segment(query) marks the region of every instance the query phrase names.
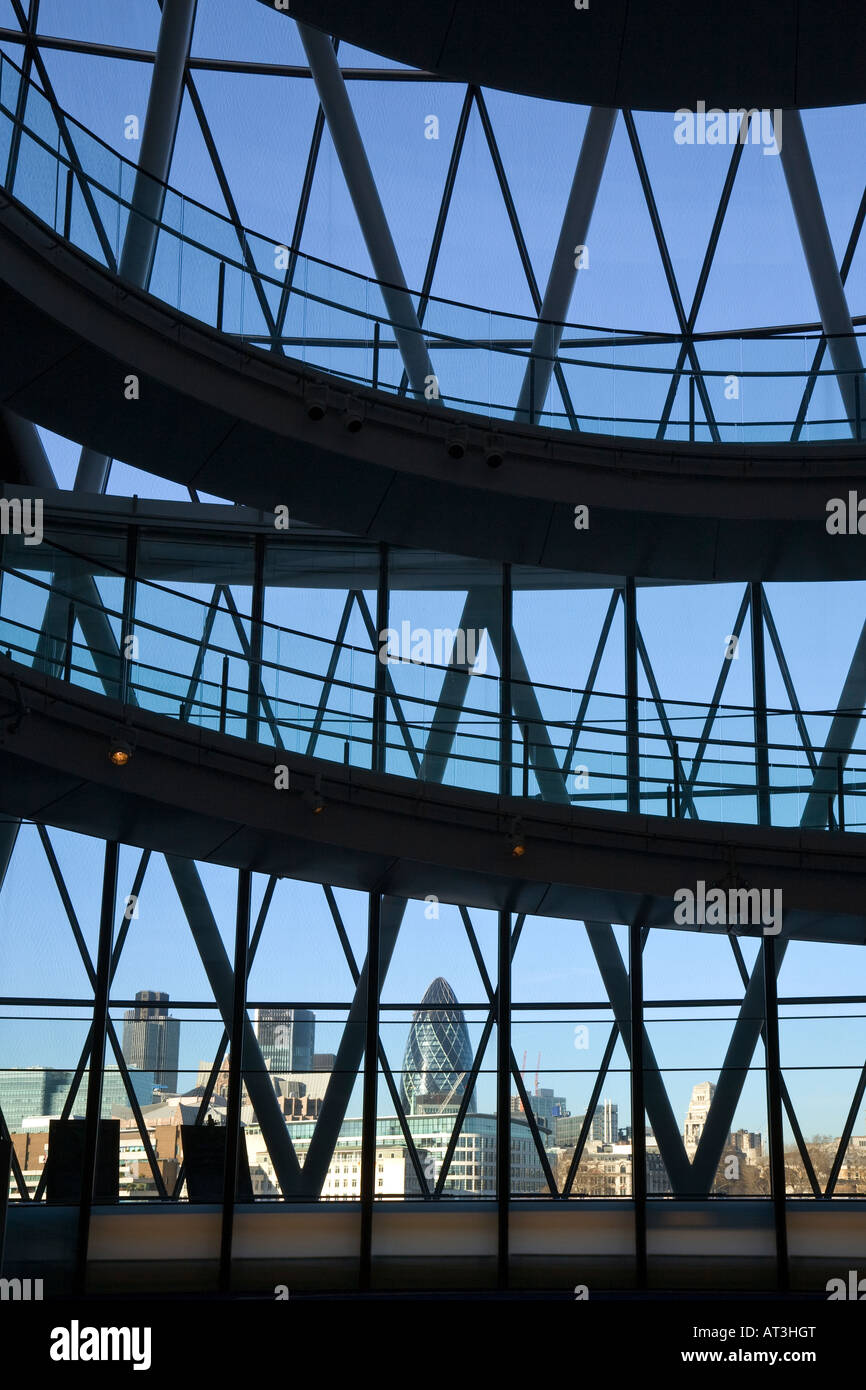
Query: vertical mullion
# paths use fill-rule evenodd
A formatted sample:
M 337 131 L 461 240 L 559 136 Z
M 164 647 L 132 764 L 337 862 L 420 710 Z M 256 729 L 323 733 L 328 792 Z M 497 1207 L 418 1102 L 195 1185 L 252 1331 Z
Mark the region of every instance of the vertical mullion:
M 500 762 L 499 791 L 501 796 L 510 796 L 512 791 L 512 690 L 513 596 L 510 563 L 502 565 L 501 592 L 501 628 L 499 644 L 501 656 L 500 663 L 500 743 L 499 756 Z
M 219 1289 L 222 1294 L 230 1293 L 234 1218 L 238 1179 L 243 1083 L 243 1049 L 248 963 L 252 871 L 241 868 L 238 872 L 231 1039 L 226 1116 L 226 1139 L 219 1277 Z
M 771 1189 L 774 1213 L 778 1287 L 783 1293 L 789 1289 L 788 1249 L 786 1219 L 786 1195 L 778 1008 L 776 948 L 776 937 L 764 934 L 762 941 L 764 972 L 765 1036 L 765 1055 L 770 1161 Z
M 380 658 L 384 636 L 389 626 L 389 591 L 388 546 L 381 542 L 379 549 L 379 559 L 376 613 L 376 656 L 374 688 L 373 732 L 371 758 L 373 770 L 379 772 L 386 771 L 386 712 L 387 666 Z
M 511 1178 L 511 1136 L 510 1109 L 512 916 L 509 910 L 500 910 L 498 917 L 498 984 L 496 998 L 497 1052 L 497 1282 L 499 1289 L 507 1289 L 509 1280 L 509 1205 Z M 513 601 L 511 566 L 507 563 L 502 565 L 500 633 L 500 766 L 499 789 L 502 796 L 511 795 L 512 723 L 512 689 Z
M 372 1232 L 376 1163 L 379 1028 L 381 895 L 377 892 L 369 894 L 368 921 L 366 1021 L 363 1085 L 361 1171 L 361 1210 L 359 1264 L 359 1285 L 362 1290 L 369 1290 L 372 1282 Z
M 642 931 L 638 921 L 633 921 L 629 928 L 629 967 L 631 1082 L 632 1171 L 632 1193 L 635 1227 L 635 1282 L 639 1290 L 647 1286 L 647 1213 L 646 1148 L 644 1082 L 644 1045 L 642 946 Z
M 512 920 L 510 911 L 501 910 L 498 915 L 498 987 L 496 999 L 497 1047 L 497 1203 L 498 1228 L 497 1251 L 497 1284 L 500 1289 L 507 1289 L 509 1280 L 509 1206 L 511 1179 L 510 1063 L 511 1059 L 511 988 Z
M 120 683 L 120 701 L 124 704 L 128 701 L 130 682 L 129 669 L 132 658 L 126 656 L 127 638 L 132 635 L 134 626 L 138 540 L 138 527 L 132 524 L 127 530 L 125 573 L 122 606 L 122 630 L 120 636 L 121 660 Z
M 113 928 L 118 868 L 118 845 L 116 841 L 106 841 L 105 846 L 92 1027 L 86 1106 L 85 1133 L 77 1241 L 77 1279 L 81 1294 L 85 1293 L 91 1215 L 96 1181 L 98 1144 L 108 1013 Z
M 254 570 L 251 619 L 246 738 L 253 741 L 258 741 L 259 714 L 260 700 L 263 692 L 262 669 L 264 596 L 264 558 L 265 538 L 262 533 L 257 533 L 254 540 Z
M 639 719 L 638 714 L 638 659 L 636 593 L 635 579 L 627 576 L 623 593 L 624 608 L 626 714 L 627 807 L 630 813 L 640 813 Z
M 770 825 L 771 821 L 766 680 L 763 603 L 763 587 L 760 581 L 752 581 L 749 586 L 750 603 L 755 754 L 757 816 L 759 825 Z

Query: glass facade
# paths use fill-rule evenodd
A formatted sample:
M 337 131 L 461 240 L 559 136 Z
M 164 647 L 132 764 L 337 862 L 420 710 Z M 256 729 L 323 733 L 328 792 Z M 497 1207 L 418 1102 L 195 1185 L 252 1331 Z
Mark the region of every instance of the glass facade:
M 229 827 L 185 840 L 142 849 L 121 814 L 93 813 L 93 835 L 72 827 L 89 766 L 0 817 L 0 1159 L 14 1239 L 49 1203 L 45 1174 L 52 1133 L 78 1143 L 77 1232 L 58 1221 L 57 1250 L 85 1273 L 91 1206 L 219 1216 L 221 1287 L 231 1287 L 233 1248 L 258 1249 L 242 1217 L 346 1217 L 360 1284 L 370 1286 L 377 1251 L 394 1249 L 393 1213 L 490 1218 L 474 1251 L 501 1285 L 547 1219 L 566 1248 L 573 1222 L 603 1210 L 602 1253 L 627 1250 L 636 1283 L 664 1279 L 678 1221 L 754 1230 L 770 1279 L 786 1279 L 802 1209 L 857 1221 L 866 1190 L 866 1017 L 860 916 L 798 884 L 796 940 L 778 889 L 745 881 L 736 847 L 759 844 L 771 877 L 784 859 L 811 886 L 816 865 L 857 863 L 866 819 L 864 584 L 857 562 L 834 582 L 691 583 L 687 577 L 550 570 L 375 542 L 209 499 L 107 458 L 92 489 L 93 451 L 35 426 L 28 437 L 50 478 L 39 544 L 14 518 L 28 485 L 5 485 L 0 555 L 0 751 L 18 776 L 49 754 L 26 743 L 42 685 L 63 709 L 112 711 L 111 758 L 135 759 L 135 719 L 158 715 L 166 760 L 182 743 L 215 778 L 241 762 L 276 792 L 269 825 Z M 418 408 L 466 410 L 487 422 L 705 446 L 862 443 L 861 314 L 831 333 L 777 150 L 751 143 L 677 153 L 669 113 L 615 112 L 588 245 L 579 245 L 559 315 L 542 320 L 590 111 L 435 80 L 355 50 L 337 55 L 404 284 L 382 277 L 293 22 L 251 2 L 249 23 L 225 0 L 198 0 L 165 182 L 137 175 L 138 146 L 116 114 L 144 112 L 161 16 L 142 5 L 121 24 L 114 6 L 31 6 L 28 40 L 0 4 L 0 184 L 50 235 L 159 301 L 160 311 L 297 372 L 313 369 Z M 414 860 L 366 818 L 364 851 L 388 871 L 349 874 L 325 782 L 337 772 L 354 789 L 369 782 L 422 825 L 430 791 L 466 791 L 498 818 L 495 833 L 466 830 L 475 870 L 501 882 L 479 906 L 465 863 L 425 890 L 438 863 L 434 828 Z M 805 113 L 819 202 L 843 302 L 866 291 L 862 200 L 838 154 L 862 111 Z M 283 756 L 311 760 L 304 833 L 269 873 L 263 851 L 284 832 L 282 790 L 296 796 Z M 574 883 L 533 879 L 527 819 L 538 816 L 581 861 Z M 681 916 L 649 917 L 660 898 L 653 861 L 682 847 Z M 182 804 L 183 786 L 154 774 L 148 793 L 155 823 Z M 645 853 L 646 894 L 631 914 L 622 864 Z M 151 245 L 145 275 L 126 274 L 137 237 Z M 490 527 L 485 470 L 478 486 L 477 531 Z M 601 832 L 622 839 L 606 861 Z M 576 883 L 582 911 L 562 907 Z M 839 460 L 817 449 L 811 469 Z
M 467 1088 L 467 1081 L 472 1065 L 472 1051 L 466 1022 L 453 991 L 447 981 L 439 977 L 431 983 L 421 1002 L 421 1009 L 414 1015 L 404 1058 L 401 1085 L 401 1099 L 408 1115 L 414 1115 L 458 1107 Z M 476 1110 L 474 1095 L 469 1095 L 468 1112 Z

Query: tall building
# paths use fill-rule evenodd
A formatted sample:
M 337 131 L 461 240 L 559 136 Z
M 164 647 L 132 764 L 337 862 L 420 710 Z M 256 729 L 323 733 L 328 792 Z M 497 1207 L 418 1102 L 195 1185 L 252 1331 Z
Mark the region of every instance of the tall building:
M 616 1144 L 618 1139 L 618 1106 L 609 1100 L 604 1100 L 596 1109 L 593 1120 L 592 1138 L 606 1144 Z
M 762 1136 L 760 1132 L 751 1132 L 744 1129 L 740 1129 L 731 1133 L 728 1148 L 742 1155 L 748 1164 L 757 1164 L 763 1156 Z
M 694 1085 L 685 1121 L 683 1135 L 687 1154 L 690 1159 L 694 1156 L 707 1119 L 708 1112 L 715 1092 L 715 1085 L 708 1081 Z
M 497 1116 L 475 1112 L 465 1116 L 443 1189 L 449 1197 L 495 1197 L 497 1176 Z M 375 1196 L 385 1198 L 419 1195 L 419 1187 L 399 1121 L 393 1117 L 378 1117 Z M 407 1117 L 406 1124 L 416 1148 L 428 1189 L 437 1183 L 453 1133 L 454 1113 L 422 1111 Z M 321 1193 L 322 1198 L 359 1199 L 362 1119 L 353 1117 L 344 1120 Z M 510 1183 L 512 1193 L 540 1193 L 546 1191 L 546 1183 L 535 1144 L 524 1117 L 510 1116 Z M 244 1128 L 255 1192 L 266 1195 L 278 1189 L 273 1164 L 254 1116 Z M 315 1117 L 300 1123 L 300 1116 L 287 1116 L 288 1126 L 296 1151 L 302 1160 L 306 1157 L 315 1127 Z
M 55 1118 L 60 1115 L 73 1077 L 73 1072 L 37 1067 L 0 1071 L 0 1109 L 10 1132 L 21 1132 L 23 1118 L 33 1116 L 49 1116 Z
M 596 1107 L 592 1118 L 588 1139 L 607 1145 L 616 1145 L 620 1139 L 620 1132 L 618 1128 L 618 1104 L 606 1099 Z M 585 1114 L 569 1115 L 561 1114 L 553 1117 L 553 1129 L 556 1145 L 567 1147 L 576 1145 L 585 1120 Z
M 311 1010 L 286 1008 L 262 1008 L 252 1010 L 252 1023 L 265 1062 L 273 1073 L 307 1072 L 314 1069 L 313 1062 L 315 1051 L 315 1015 Z
M 401 1084 L 401 1099 L 407 1114 L 414 1115 L 456 1109 L 460 1105 L 472 1066 L 473 1055 L 465 1018 L 452 989 L 444 978 L 438 976 L 430 985 L 413 1017 L 404 1057 Z M 475 1112 L 475 1095 L 469 1101 L 469 1112 Z
M 49 1120 L 61 1117 L 75 1072 L 36 1067 L 0 1072 L 0 1109 L 11 1133 L 47 1130 Z M 111 1118 L 116 1108 L 130 1109 L 129 1096 L 120 1070 L 115 1066 L 106 1066 L 103 1072 L 101 1107 L 102 1118 Z M 152 1104 L 155 1080 L 153 1071 L 133 1070 L 129 1073 L 132 1089 L 140 1106 Z M 86 1081 L 81 1081 L 69 1118 L 84 1117 L 87 1090 Z
M 566 1098 L 555 1094 L 552 1088 L 540 1087 L 527 1095 L 531 1109 L 537 1120 L 542 1137 L 546 1142 L 553 1143 L 554 1139 L 556 1121 L 566 1112 Z M 511 1100 L 512 1114 L 523 1114 L 523 1104 L 519 1096 L 513 1096 Z
M 134 1071 L 149 1071 L 155 1074 L 156 1084 L 172 1091 L 177 1090 L 180 1022 L 168 1015 L 169 994 L 159 991 L 140 991 L 135 994 L 136 1004 L 134 1008 L 125 1012 L 122 1039 L 122 1052 L 128 1067 Z

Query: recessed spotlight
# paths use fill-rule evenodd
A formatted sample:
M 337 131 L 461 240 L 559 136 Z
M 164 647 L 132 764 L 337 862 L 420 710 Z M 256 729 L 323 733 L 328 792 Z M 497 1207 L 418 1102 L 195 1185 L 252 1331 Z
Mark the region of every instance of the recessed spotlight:
M 502 436 L 497 434 L 487 436 L 485 455 L 487 466 L 493 469 L 499 468 L 504 461 L 504 440 Z
M 360 431 L 364 423 L 364 411 L 363 406 L 357 398 L 351 397 L 346 402 L 344 422 L 346 430 L 351 433 L 356 433 Z
M 313 383 L 308 385 L 305 391 L 305 401 L 308 417 L 314 421 L 319 421 L 324 418 L 327 410 L 328 400 L 327 389 L 322 385 Z
M 313 815 L 321 814 L 325 808 L 325 802 L 321 792 L 321 774 L 317 774 L 314 780 L 313 788 L 305 792 L 304 798 Z
M 522 822 L 518 819 L 512 820 L 509 837 L 509 841 L 512 857 L 519 858 L 523 856 L 526 852 L 526 838 Z
M 451 427 L 446 438 L 446 450 L 450 458 L 458 461 L 464 457 L 466 450 L 467 432 L 464 426 L 456 425 Z
M 108 756 L 111 763 L 117 767 L 125 767 L 131 761 L 133 754 L 133 750 L 131 744 L 125 740 L 120 738 L 113 738 L 110 744 Z

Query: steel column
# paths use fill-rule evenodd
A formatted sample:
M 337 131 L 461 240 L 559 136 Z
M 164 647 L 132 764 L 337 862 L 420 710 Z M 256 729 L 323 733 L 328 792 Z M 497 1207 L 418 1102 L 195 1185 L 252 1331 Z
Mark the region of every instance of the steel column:
M 301 1176 L 300 1194 L 309 1199 L 318 1198 L 333 1154 L 363 1057 L 367 1039 L 370 958 L 369 953 L 361 968 L 351 1008 L 342 1033 L 333 1069 L 320 1114 L 312 1135 Z M 405 910 L 405 902 L 385 895 L 380 907 L 378 972 L 380 992 L 384 982 Z
M 829 1198 L 833 1195 L 844 1160 L 866 1089 L 866 1064 L 864 1064 L 855 1091 L 837 1151 L 827 1183 L 824 1195 Z
M 81 1293 L 85 1294 L 91 1214 L 96 1182 L 98 1141 L 100 1120 L 105 1047 L 108 1027 L 108 1010 L 113 928 L 119 855 L 117 842 L 108 840 L 105 844 L 102 890 L 87 1093 L 84 1148 L 77 1236 L 77 1283 Z
M 333 46 L 328 36 L 299 22 L 297 26 L 319 97 L 373 266 L 401 354 L 413 394 L 424 400 L 425 381 L 434 371 L 414 305 L 408 290 L 399 259 Z
M 639 732 L 638 678 L 637 614 L 635 579 L 627 576 L 623 592 L 624 618 L 626 712 L 627 810 L 631 813 L 640 813 L 640 755 Z
M 515 419 L 535 424 L 547 398 L 556 358 L 577 277 L 577 247 L 586 243 L 595 203 L 618 113 L 618 109 L 593 106 L 589 112 L 580 151 L 553 258 L 515 413 Z M 535 369 L 532 411 L 530 415 L 530 377 L 533 364 Z
M 818 760 L 818 768 L 801 817 L 801 825 L 805 828 L 823 827 L 827 820 L 827 800 L 835 789 L 836 759 L 841 756 L 844 764 L 851 749 L 859 726 L 866 697 L 866 623 L 863 624 L 837 704 L 837 709 L 825 739 L 825 746 Z
M 3 1269 L 10 1177 L 12 1170 L 12 1159 L 13 1147 L 11 1138 L 0 1111 L 0 1276 Z
M 630 1080 L 632 1143 L 632 1195 L 634 1214 L 635 1244 L 635 1283 L 640 1290 L 647 1285 L 647 1225 L 646 1134 L 644 1084 L 644 1038 L 642 958 L 643 934 L 639 922 L 633 921 L 629 928 L 629 1021 L 631 1045 L 630 1052 Z
M 373 729 L 371 756 L 373 771 L 384 772 L 386 768 L 386 745 L 387 741 L 386 696 L 388 669 L 387 664 L 380 659 L 385 634 L 388 628 L 389 600 L 388 549 L 386 543 L 380 543 L 377 591 L 376 618 Z
M 184 75 L 191 45 L 196 9 L 196 0 L 163 0 L 162 13 L 129 218 L 119 265 L 119 276 L 146 290 L 152 269 L 159 225 L 162 215 L 182 104 Z
M 789 1284 L 788 1248 L 786 1218 L 786 1193 L 781 1083 L 777 981 L 776 938 L 765 934 L 762 943 L 764 974 L 765 1053 L 771 1190 L 774 1211 L 778 1289 L 787 1293 Z
M 258 532 L 254 540 L 254 570 L 248 659 L 249 671 L 247 702 L 246 739 L 258 742 L 260 694 L 264 694 L 262 678 L 263 625 L 264 611 L 264 535 Z
M 693 1188 L 692 1171 L 688 1161 L 679 1124 L 674 1114 L 650 1040 L 645 1035 L 642 1042 L 644 1106 L 675 1196 L 691 1195 Z M 620 1034 L 627 1052 L 631 1057 L 631 1016 L 630 983 L 612 927 L 609 923 L 585 921 L 587 937 L 597 963 Z
M 190 927 L 193 938 L 226 1029 L 230 1028 L 234 1007 L 234 979 L 231 966 L 195 863 L 173 855 L 164 856 Z M 294 1196 L 300 1190 L 300 1167 L 250 1020 L 245 1014 L 243 1022 L 243 1051 L 250 1070 L 246 1084 L 283 1196 Z
M 511 1180 L 511 1122 L 510 1099 L 511 1025 L 511 912 L 502 909 L 498 915 L 498 987 L 496 997 L 497 1048 L 497 1203 L 498 1225 L 497 1260 L 497 1282 L 500 1289 L 507 1289 L 509 1281 L 509 1204 Z
M 467 695 L 471 669 L 467 664 L 459 665 L 454 661 L 456 644 L 450 655 L 429 728 L 418 775 L 420 780 L 442 781 L 453 746 L 460 716 Z M 496 603 L 479 585 L 468 589 L 458 628 L 465 632 L 471 629 L 490 628 L 490 624 L 497 626 Z
M 754 581 L 749 584 L 750 600 L 752 674 L 754 723 L 757 821 L 759 825 L 769 826 L 771 822 L 770 777 L 766 691 L 766 676 L 763 607 L 763 585 Z
M 234 963 L 234 984 L 227 1099 L 225 1160 L 219 1276 L 219 1289 L 222 1294 L 230 1294 L 234 1214 L 237 1192 L 243 1084 L 244 1026 L 246 1010 L 251 893 L 251 870 L 241 868 L 238 872 Z
M 186 66 L 189 55 L 196 12 L 196 0 L 163 0 L 162 14 L 129 216 L 118 266 L 118 276 L 145 290 L 149 286 L 181 110 Z M 83 448 L 75 481 L 75 490 L 102 493 L 107 482 L 109 459 L 91 448 Z
M 0 407 L 0 456 L 6 461 L 14 461 L 19 476 L 17 480 L 24 485 L 40 489 L 54 489 L 58 486 L 35 425 L 4 407 Z M 17 481 L 6 473 L 6 481 Z
M 811 159 L 800 112 L 791 108 L 784 110 L 777 136 L 782 166 L 823 327 L 852 434 L 856 433 L 857 393 L 863 386 L 863 367 L 859 345 L 856 338 Z
M 138 529 L 135 525 L 127 527 L 126 554 L 126 563 L 123 594 L 121 644 L 120 696 L 122 704 L 127 702 L 130 684 L 129 669 L 132 658 L 127 656 L 126 647 L 127 639 L 134 633 L 134 624 L 138 535 Z
M 767 957 L 762 953 L 757 956 L 731 1036 L 719 1076 L 717 1086 L 692 1163 L 693 1191 L 696 1196 L 708 1194 L 715 1179 L 754 1052 L 762 1029 L 765 998 L 764 974 Z M 787 943 L 780 941 L 778 950 L 774 950 L 774 968 L 778 974 Z
M 361 1171 L 360 1179 L 361 1211 L 359 1265 L 359 1285 L 362 1290 L 370 1290 L 372 1278 L 372 1229 L 376 1163 L 379 1040 L 379 998 L 381 989 L 380 960 L 381 934 L 381 897 L 379 893 L 370 893 L 368 906 L 367 974 L 362 1119 Z
M 513 719 L 512 688 L 513 624 L 513 599 L 510 563 L 502 565 L 499 645 L 500 657 L 499 757 L 500 761 L 499 780 L 499 792 L 501 796 L 510 796 L 512 791 L 512 723 Z

